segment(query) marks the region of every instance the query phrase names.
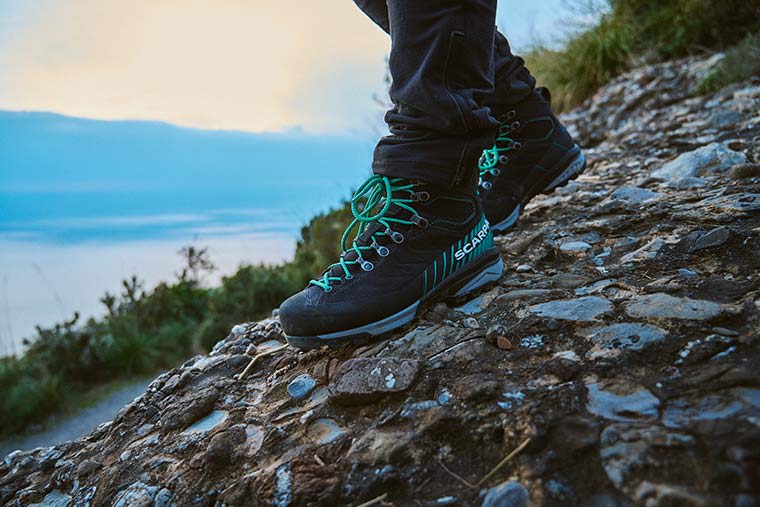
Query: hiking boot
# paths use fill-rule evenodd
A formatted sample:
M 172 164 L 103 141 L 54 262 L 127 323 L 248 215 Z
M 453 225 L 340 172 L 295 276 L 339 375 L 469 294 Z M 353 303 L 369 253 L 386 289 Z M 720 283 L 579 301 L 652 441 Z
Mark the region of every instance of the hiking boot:
M 305 289 L 286 300 L 279 309 L 280 321 L 288 342 L 297 348 L 310 349 L 347 342 L 362 343 L 404 325 L 414 318 L 420 306 L 430 301 L 451 296 L 460 297 L 500 278 L 503 270 L 502 261 L 472 182 L 470 190 L 442 188 L 421 182 L 374 175 L 359 188 L 351 202 L 354 218 L 341 239 L 342 254 L 338 262 L 328 267 L 321 277 L 311 281 Z M 352 242 L 347 242 L 355 228 L 356 234 Z
M 501 123 L 499 135 L 493 148 L 485 149 L 479 162 L 480 178 L 480 194 L 485 213 L 494 233 L 504 232 L 516 223 L 522 210 L 532 198 L 539 194 L 546 194 L 576 178 L 586 167 L 585 157 L 570 135 L 552 112 L 548 90 L 539 87 L 530 97 L 498 116 Z

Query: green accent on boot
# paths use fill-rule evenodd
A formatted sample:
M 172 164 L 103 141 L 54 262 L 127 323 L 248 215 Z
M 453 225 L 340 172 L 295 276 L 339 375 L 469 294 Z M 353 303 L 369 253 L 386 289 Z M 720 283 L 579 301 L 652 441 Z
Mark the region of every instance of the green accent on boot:
M 452 245 L 448 254 L 446 250 L 427 267 L 423 275 L 423 294 L 427 295 L 450 276 L 477 258 L 486 251 L 494 246 L 494 238 L 488 222 L 484 215 L 476 226 L 465 235 L 465 237 Z M 440 280 L 438 280 L 438 262 L 444 266 L 441 272 Z M 432 283 L 428 280 L 432 276 Z
M 362 253 L 374 249 L 378 238 L 387 237 L 396 242 L 399 236 L 403 242 L 402 234 L 392 230 L 392 224 L 413 225 L 418 222 L 387 216 L 392 204 L 412 213 L 412 220 L 416 217 L 420 219 L 418 212 L 409 204 L 413 202 L 414 186 L 408 179 L 398 178 L 390 178 L 379 175 L 373 175 L 358 188 L 351 200 L 351 210 L 354 218 L 342 235 L 341 242 L 342 253 L 338 262 L 328 266 L 321 278 L 311 280 L 309 284 L 317 286 L 328 292 L 332 290 L 332 284 L 343 279 L 351 279 L 353 276 L 349 268 L 358 265 L 367 271 L 373 269 L 373 264 L 363 258 Z M 372 243 L 367 245 L 358 245 L 356 239 L 373 223 L 381 223 L 386 229 L 372 233 Z M 330 276 L 332 269 L 339 266 L 342 270 L 344 276 Z M 356 254 L 357 259 L 347 260 L 346 255 L 352 251 Z M 348 246 L 348 239 L 354 229 L 356 229 L 351 246 Z M 364 205 L 360 211 L 358 204 L 364 199 Z M 409 194 L 408 198 L 398 196 L 405 194 Z

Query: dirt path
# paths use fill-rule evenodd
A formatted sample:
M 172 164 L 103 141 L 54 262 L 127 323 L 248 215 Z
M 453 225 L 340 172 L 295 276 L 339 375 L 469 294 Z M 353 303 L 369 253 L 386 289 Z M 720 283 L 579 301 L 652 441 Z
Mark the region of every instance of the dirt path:
M 67 441 L 74 440 L 88 434 L 101 423 L 111 420 L 121 408 L 145 391 L 151 379 L 146 379 L 126 386 L 114 392 L 93 406 L 85 409 L 80 412 L 65 419 L 51 428 L 41 432 L 7 440 L 0 441 L 0 458 L 4 457 L 11 452 L 18 449 L 25 450 L 54 445 Z

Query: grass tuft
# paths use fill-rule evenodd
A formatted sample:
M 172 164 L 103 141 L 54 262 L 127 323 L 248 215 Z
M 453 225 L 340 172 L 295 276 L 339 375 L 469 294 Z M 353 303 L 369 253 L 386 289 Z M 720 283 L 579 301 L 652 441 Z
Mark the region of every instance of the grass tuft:
M 651 63 L 709 51 L 728 50 L 725 62 L 703 86 L 703 90 L 714 90 L 726 84 L 758 74 L 757 36 L 752 34 L 760 33 L 760 3 L 743 0 L 611 0 L 607 10 L 598 10 L 596 24 L 566 37 L 562 49 L 554 50 L 539 46 L 527 54 L 526 61 L 540 83 L 549 87 L 559 111 L 567 110 L 578 105 L 598 89 L 623 72 L 643 63 Z

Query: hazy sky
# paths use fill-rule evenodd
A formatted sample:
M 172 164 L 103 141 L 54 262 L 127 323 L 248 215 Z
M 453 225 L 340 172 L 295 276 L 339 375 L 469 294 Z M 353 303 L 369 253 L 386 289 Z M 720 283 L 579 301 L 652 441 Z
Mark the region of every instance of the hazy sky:
M 199 128 L 274 131 L 297 127 L 316 132 L 361 129 L 377 118 L 377 107 L 371 102 L 372 93 L 383 93 L 383 60 L 389 49 L 389 39 L 347 0 L 0 0 L 0 109 L 52 111 L 70 115 L 104 119 L 129 118 L 156 119 Z M 518 48 L 527 45 L 533 32 L 544 34 L 561 16 L 563 0 L 522 1 L 501 0 L 498 21 Z

